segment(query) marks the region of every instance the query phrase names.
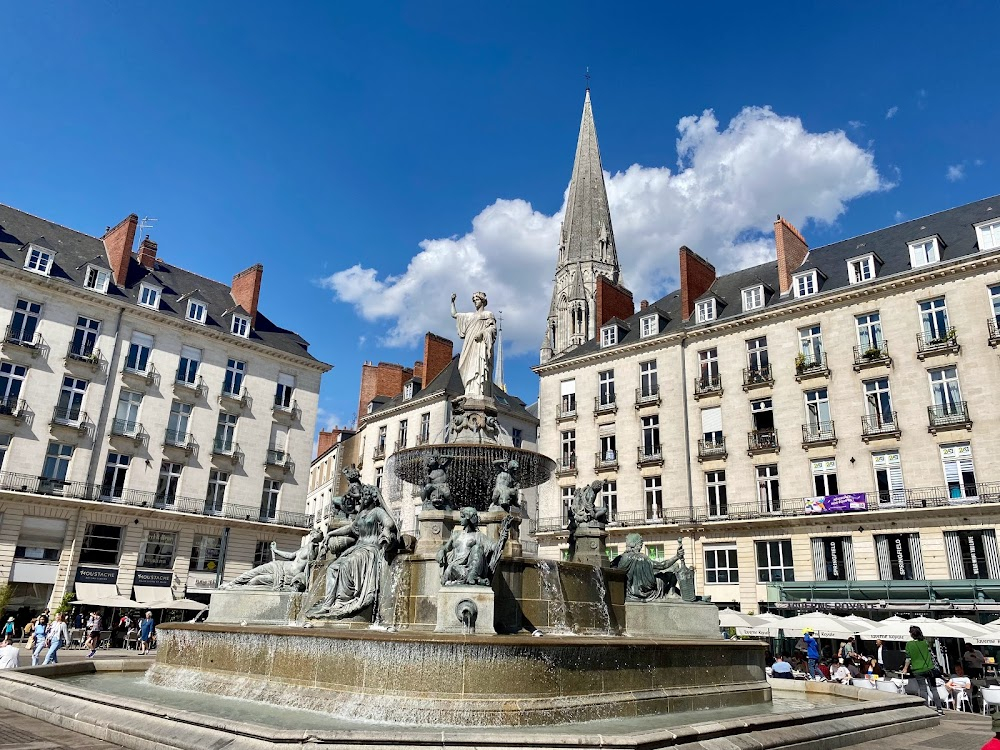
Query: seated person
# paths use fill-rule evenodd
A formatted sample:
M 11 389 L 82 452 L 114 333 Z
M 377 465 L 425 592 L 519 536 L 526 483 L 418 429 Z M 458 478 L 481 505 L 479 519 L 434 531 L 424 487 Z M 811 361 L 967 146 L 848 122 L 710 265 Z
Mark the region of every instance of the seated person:
M 771 667 L 773 678 L 788 679 L 793 679 L 792 670 L 792 665 L 785 660 L 783 656 L 777 655 Z
M 831 679 L 831 671 L 829 662 L 826 660 L 821 660 L 817 667 L 819 671 L 827 681 Z
M 970 677 L 966 676 L 963 666 L 956 663 L 953 675 L 944 683 L 946 688 L 954 698 L 964 691 L 971 691 L 972 685 Z
M 885 679 L 885 668 L 878 662 L 877 658 L 873 657 L 868 660 L 866 676 L 869 681 L 872 681 L 878 679 Z
M 852 678 L 858 678 L 862 676 L 861 670 L 853 658 L 843 659 L 840 661 L 844 662 Z
M 832 676 L 831 680 L 847 685 L 851 684 L 852 676 L 850 671 L 843 658 L 838 660 L 838 665 Z

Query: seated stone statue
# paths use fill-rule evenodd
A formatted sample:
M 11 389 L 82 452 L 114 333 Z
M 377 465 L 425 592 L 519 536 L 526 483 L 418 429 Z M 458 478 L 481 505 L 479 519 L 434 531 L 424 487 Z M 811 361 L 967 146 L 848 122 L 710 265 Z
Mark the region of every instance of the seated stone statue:
M 305 536 L 299 549 L 294 552 L 286 552 L 279 550 L 274 542 L 271 543 L 272 561 L 256 567 L 239 576 L 222 587 L 228 589 L 239 587 L 268 588 L 279 591 L 304 591 L 308 583 L 309 566 L 316 560 L 319 546 L 323 538 L 323 533 L 319 529 L 314 529 Z
M 446 470 L 450 458 L 434 453 L 426 459 L 427 475 L 427 483 L 423 486 L 422 493 L 423 505 L 424 509 L 454 510 L 451 500 L 451 491 Z
M 507 542 L 512 517 L 508 514 L 502 522 L 498 541 L 492 541 L 478 530 L 479 516 L 475 508 L 465 507 L 460 510 L 460 521 L 461 529 L 454 529 L 450 538 L 439 550 L 436 557 L 438 563 L 441 567 L 441 585 L 467 585 L 490 586 L 504 546 Z
M 639 533 L 631 533 L 626 538 L 626 552 L 612 560 L 612 567 L 625 570 L 627 575 L 626 592 L 626 601 L 641 602 L 653 601 L 665 598 L 681 598 L 681 593 L 678 587 L 678 572 L 685 567 L 683 547 L 678 543 L 677 555 L 665 561 L 655 561 L 643 552 L 643 539 Z
M 332 517 L 343 520 L 351 520 L 360 508 L 362 489 L 361 491 L 360 473 L 355 465 L 351 465 L 342 471 L 349 483 L 348 488 L 343 496 L 331 498 Z
M 571 529 L 586 526 L 592 528 L 598 528 L 603 529 L 607 522 L 608 510 L 605 506 L 596 506 L 596 495 L 603 489 L 604 481 L 599 479 L 583 487 L 576 489 L 572 503 L 569 509 L 570 523 Z
M 520 487 L 518 483 L 513 477 L 512 473 L 517 471 L 519 467 L 517 460 L 513 459 L 499 459 L 493 462 L 500 470 L 495 480 L 491 498 L 492 504 L 490 508 L 491 512 L 502 510 L 510 513 L 512 508 L 519 509 L 519 493 Z

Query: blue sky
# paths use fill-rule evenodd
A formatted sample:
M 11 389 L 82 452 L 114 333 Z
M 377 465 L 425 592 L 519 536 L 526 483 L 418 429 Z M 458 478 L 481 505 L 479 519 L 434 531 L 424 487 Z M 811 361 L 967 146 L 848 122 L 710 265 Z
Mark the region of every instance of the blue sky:
M 453 337 L 447 295 L 487 289 L 493 309 L 504 309 L 508 386 L 530 403 L 538 392 L 534 374 L 555 259 L 555 233 L 572 163 L 588 65 L 598 132 L 625 282 L 642 298 L 663 295 L 674 282 L 677 247 L 686 243 L 725 270 L 766 259 L 771 251 L 770 223 L 778 212 L 798 223 L 811 247 L 998 193 L 996 145 L 1000 124 L 994 35 L 1000 16 L 997 3 L 715 4 L 702 10 L 681 4 L 511 3 L 52 3 L 9 4 L 5 9 L 5 59 L 0 73 L 3 161 L 0 201 L 97 236 L 130 212 L 159 218 L 151 233 L 165 260 L 224 281 L 255 261 L 265 265 L 262 307 L 274 320 L 303 334 L 316 356 L 336 366 L 324 379 L 319 422 L 344 424 L 354 416 L 362 360 L 414 362 L 425 329 Z

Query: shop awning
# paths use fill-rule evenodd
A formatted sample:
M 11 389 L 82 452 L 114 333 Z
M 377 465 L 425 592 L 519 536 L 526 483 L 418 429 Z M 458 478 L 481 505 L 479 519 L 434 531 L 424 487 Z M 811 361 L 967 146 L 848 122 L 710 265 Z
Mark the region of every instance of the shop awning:
M 117 585 L 111 584 L 77 582 L 74 586 L 76 598 L 73 603 L 100 606 L 120 607 L 137 606 L 137 603 L 120 595 Z
M 133 587 L 135 597 L 138 603 L 142 606 L 156 608 L 171 606 L 170 604 L 173 600 L 173 593 L 171 588 L 162 586 L 141 586 L 137 585 Z

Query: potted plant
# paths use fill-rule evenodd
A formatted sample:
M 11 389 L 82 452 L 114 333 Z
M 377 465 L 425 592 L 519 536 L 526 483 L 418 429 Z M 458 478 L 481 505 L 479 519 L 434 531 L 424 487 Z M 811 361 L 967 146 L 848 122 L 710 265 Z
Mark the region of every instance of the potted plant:
M 881 355 L 881 349 L 875 346 L 872 346 L 863 352 L 862 356 L 866 359 L 871 360 L 879 358 Z
M 800 372 L 805 369 L 806 363 L 806 358 L 804 353 L 800 352 L 796 355 L 795 362 L 796 372 Z

